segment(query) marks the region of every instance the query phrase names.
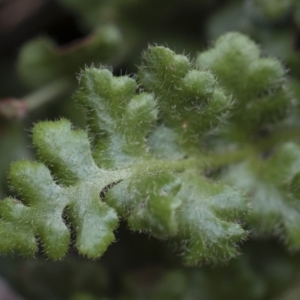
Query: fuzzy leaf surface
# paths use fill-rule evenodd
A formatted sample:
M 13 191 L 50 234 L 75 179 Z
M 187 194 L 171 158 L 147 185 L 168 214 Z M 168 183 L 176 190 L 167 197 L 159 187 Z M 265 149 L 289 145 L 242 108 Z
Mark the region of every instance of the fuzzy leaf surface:
M 201 53 L 196 60 L 196 66 L 201 69 L 207 69 L 212 71 L 226 91 L 233 98 L 234 102 L 230 116 L 232 135 L 238 139 L 246 140 L 258 134 L 259 130 L 264 130 L 268 129 L 286 117 L 288 109 L 291 107 L 291 98 L 287 90 L 285 83 L 285 70 L 279 61 L 275 58 L 261 57 L 260 49 L 256 44 L 247 37 L 239 33 L 229 33 L 220 37 L 216 42 L 214 48 Z
M 237 222 L 244 218 L 247 211 L 247 205 L 246 200 L 239 191 L 220 183 L 214 183 L 197 175 L 197 170 L 190 170 L 179 175 L 184 184 L 177 195 L 185 204 L 180 207 L 178 211 L 179 227 L 179 235 L 180 241 L 178 244 L 182 252 L 183 259 L 187 265 L 193 265 L 206 260 L 211 262 L 215 262 L 219 260 L 227 260 L 237 255 L 238 251 L 235 244 L 246 237 L 246 233 Z
M 221 125 L 225 120 L 231 106 L 230 100 L 217 85 L 216 78 L 208 71 L 197 70 L 186 56 L 177 54 L 170 50 L 164 47 L 151 47 L 143 54 L 143 63 L 139 71 L 139 79 L 145 90 L 153 92 L 158 99 L 162 115 L 162 121 L 166 126 L 175 130 L 179 144 L 189 152 L 193 146 L 199 147 L 200 142 L 203 135 Z
M 260 235 L 275 235 L 280 237 L 291 250 L 300 250 L 300 203 L 299 199 L 300 169 L 300 147 L 292 142 L 281 146 L 274 155 L 265 160 L 259 159 L 253 159 L 232 167 L 224 175 L 225 180 L 240 188 L 249 194 L 250 202 L 250 212 L 248 217 L 248 221 L 251 227 Z
M 114 77 L 108 69 L 87 68 L 80 76 L 80 87 L 74 98 L 85 110 L 87 131 L 73 129 L 69 121 L 63 119 L 55 122 L 40 122 L 33 128 L 33 143 L 37 151 L 38 162 L 21 161 L 13 164 L 10 173 L 12 187 L 22 200 L 7 198 L 0 202 L 0 236 L 2 252 L 18 251 L 33 254 L 37 249 L 38 239 L 48 256 L 55 259 L 63 257 L 71 242 L 70 228 L 75 236 L 75 245 L 80 253 L 90 258 L 96 258 L 102 255 L 115 238 L 113 232 L 120 218 L 125 218 L 131 230 L 148 233 L 158 238 L 168 239 L 178 247 L 186 264 L 193 265 L 206 261 L 226 260 L 238 254 L 236 244 L 244 239 L 245 233 L 239 223 L 247 211 L 245 199 L 241 193 L 223 184 L 214 183 L 202 174 L 206 160 L 200 148 L 202 137 L 213 129 L 224 124 L 231 104 L 210 72 L 196 70 L 186 56 L 178 55 L 165 47 L 152 47 L 144 54 L 144 64 L 140 71 L 140 77 L 145 91 L 141 91 L 135 79 L 128 76 Z
M 34 143 L 40 155 L 55 173 L 55 181 L 51 175 L 49 169 L 41 163 L 25 161 L 16 162 L 12 165 L 10 173 L 12 188 L 23 198 L 23 203 L 13 199 L 8 198 L 1 202 L 1 215 L 3 220 L 14 224 L 14 230 L 19 227 L 26 229 L 31 233 L 31 246 L 28 244 L 28 250 L 35 251 L 33 244 L 35 240 L 35 235 L 39 236 L 46 253 L 49 257 L 56 258 L 62 257 L 68 249 L 70 241 L 70 233 L 63 219 L 64 209 L 76 233 L 76 246 L 81 253 L 90 257 L 96 257 L 101 255 L 113 240 L 112 230 L 116 227 L 118 220 L 115 212 L 104 203 L 99 201 L 99 191 L 109 183 L 112 175 L 98 169 L 92 159 L 87 134 L 82 131 L 72 131 L 70 122 L 64 120 L 54 122 L 43 122 L 35 126 L 33 134 Z M 2 247 L 6 242 L 2 237 Z

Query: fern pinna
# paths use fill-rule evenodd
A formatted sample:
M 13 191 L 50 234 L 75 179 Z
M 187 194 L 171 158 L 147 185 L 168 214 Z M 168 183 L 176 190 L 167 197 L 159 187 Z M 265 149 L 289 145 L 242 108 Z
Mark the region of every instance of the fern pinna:
M 77 102 L 84 108 L 86 116 L 86 131 L 74 129 L 68 120 L 40 122 L 33 127 L 33 141 L 39 162 L 19 161 L 12 164 L 10 171 L 10 180 L 13 190 L 23 199 L 7 198 L 0 202 L 0 253 L 16 252 L 32 255 L 37 251 L 37 242 L 41 243 L 47 256 L 54 259 L 62 258 L 68 250 L 71 240 L 70 229 L 75 232 L 75 245 L 80 254 L 93 258 L 99 258 L 114 240 L 114 232 L 120 219 L 125 219 L 130 229 L 152 235 L 175 245 L 185 264 L 194 265 L 204 261 L 213 262 L 228 260 L 238 254 L 237 244 L 247 237 L 248 230 L 258 234 L 283 234 L 284 240 L 289 248 L 296 250 L 300 248 L 300 211 L 298 186 L 300 150 L 298 144 L 286 142 L 285 133 L 295 130 L 288 121 L 295 113 L 296 105 L 288 91 L 284 68 L 275 58 L 262 58 L 258 46 L 246 37 L 238 33 L 230 33 L 218 39 L 213 48 L 201 53 L 194 62 L 164 47 L 150 47 L 143 55 L 143 60 L 136 79 L 126 76 L 114 77 L 109 69 L 92 67 L 83 71 L 80 77 L 80 86 L 75 96 Z

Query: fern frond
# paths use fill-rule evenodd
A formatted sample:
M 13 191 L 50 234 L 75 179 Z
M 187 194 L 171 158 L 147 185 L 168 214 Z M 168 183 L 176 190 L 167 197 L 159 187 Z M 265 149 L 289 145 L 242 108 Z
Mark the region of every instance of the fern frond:
M 299 249 L 298 182 L 299 149 L 294 143 L 283 146 L 268 158 L 251 160 L 251 155 L 256 158 L 262 149 L 254 147 L 235 156 L 222 151 L 211 153 L 203 140 L 213 132 L 219 132 L 214 138 L 222 144 L 223 138 L 220 133 L 231 132 L 234 141 L 252 141 L 263 129 L 275 127 L 287 117 L 292 102 L 285 85 L 285 70 L 279 62 L 272 58 L 261 58 L 258 46 L 243 35 L 231 32 L 219 39 L 213 48 L 199 55 L 195 65 L 187 57 L 160 46 L 150 47 L 144 54 L 137 80 L 128 76 L 114 77 L 109 69 L 89 67 L 80 74 L 80 85 L 74 99 L 84 108 L 87 126 L 86 131 L 72 129 L 71 123 L 64 119 L 54 122 L 40 122 L 33 128 L 33 140 L 39 162 L 20 161 L 13 164 L 10 173 L 13 190 L 23 201 L 7 198 L 0 202 L 0 252 L 20 251 L 25 254 L 34 254 L 37 250 L 37 241 L 41 242 L 47 256 L 57 259 L 64 256 L 72 242 L 70 228 L 75 236 L 75 246 L 81 254 L 91 258 L 100 257 L 114 240 L 114 232 L 120 218 L 125 219 L 131 230 L 146 233 L 169 242 L 177 248 L 186 264 L 195 265 L 203 261 L 214 262 L 228 260 L 238 254 L 237 244 L 248 235 L 241 225 L 246 223 L 265 235 L 284 229 L 288 248 Z M 207 170 L 221 167 L 227 164 L 233 164 L 222 172 L 227 182 L 238 187 L 239 190 L 207 177 Z M 231 163 L 241 161 L 240 166 Z

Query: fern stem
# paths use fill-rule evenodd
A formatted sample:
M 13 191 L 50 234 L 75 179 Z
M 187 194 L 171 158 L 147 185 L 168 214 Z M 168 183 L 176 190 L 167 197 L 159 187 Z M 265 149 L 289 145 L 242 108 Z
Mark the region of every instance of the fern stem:
M 194 168 L 198 169 L 211 168 L 217 168 L 236 163 L 240 162 L 254 155 L 260 155 L 264 152 L 269 150 L 276 146 L 289 141 L 299 137 L 299 129 L 292 129 L 287 132 L 279 133 L 261 141 L 251 146 L 250 148 L 248 144 L 244 147 L 233 151 L 229 151 L 221 153 L 203 154 L 203 156 L 195 158 L 193 157 L 185 159 L 179 160 L 155 160 L 147 161 L 146 164 L 143 163 L 137 166 L 139 172 L 143 172 L 152 173 L 159 172 L 163 170 L 167 170 L 173 172 L 181 172 L 187 169 Z M 145 169 L 145 165 L 147 166 Z
M 275 134 L 257 143 L 256 147 L 262 151 L 266 151 L 274 147 L 275 146 L 285 142 L 293 141 L 294 142 L 299 139 L 300 135 L 300 131 L 299 128 L 289 128 Z
M 213 155 L 204 155 L 200 157 L 195 158 L 195 157 L 179 160 L 154 160 L 143 162 L 139 164 L 135 165 L 133 172 L 140 173 L 157 173 L 162 171 L 166 171 L 178 173 L 182 172 L 189 169 L 198 169 L 200 170 L 205 168 L 214 167 L 212 168 L 218 167 L 242 160 L 247 156 L 246 152 L 238 150 L 230 153 L 217 154 Z
M 27 116 L 28 113 L 42 106 L 52 100 L 68 91 L 72 85 L 70 80 L 64 78 L 60 78 L 52 82 L 22 99 L 17 99 L 12 97 L 0 100 L 0 116 L 5 118 L 9 120 L 14 119 L 21 119 Z
M 71 81 L 68 79 L 64 78 L 60 78 L 44 86 L 40 89 L 25 97 L 23 100 L 26 105 L 27 109 L 27 111 L 31 111 L 36 109 L 40 107 L 59 96 L 66 92 L 71 86 Z

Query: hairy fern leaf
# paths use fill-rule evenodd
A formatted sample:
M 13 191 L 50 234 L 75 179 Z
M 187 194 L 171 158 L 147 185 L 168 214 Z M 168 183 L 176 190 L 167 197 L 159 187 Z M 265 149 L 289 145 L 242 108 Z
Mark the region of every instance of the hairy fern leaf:
M 266 159 L 257 158 L 253 158 L 240 164 L 233 166 L 224 174 L 226 181 L 231 183 L 249 194 L 250 204 L 251 209 L 247 218 L 248 223 L 255 232 L 261 236 L 269 236 L 274 235 L 282 239 L 289 249 L 294 251 L 300 249 L 300 210 L 299 201 L 300 150 L 299 146 L 293 143 L 288 143 L 279 147 L 274 155 Z
M 292 107 L 291 98 L 285 83 L 285 70 L 280 62 L 276 58 L 261 57 L 260 49 L 256 44 L 247 37 L 239 33 L 228 33 L 218 39 L 213 48 L 199 54 L 196 63 L 198 68 L 211 70 L 220 82 L 220 84 L 233 99 L 234 103 L 231 113 L 230 121 L 231 127 L 229 131 L 231 136 L 236 140 L 247 141 L 257 137 L 262 131 L 269 131 L 282 120 L 287 116 L 288 110 Z
M 34 254 L 37 250 L 37 242 L 41 242 L 47 256 L 56 259 L 63 257 L 72 241 L 70 230 L 74 231 L 75 245 L 81 254 L 91 258 L 100 257 L 114 240 L 114 232 L 120 218 L 126 219 L 130 230 L 147 233 L 161 239 L 166 239 L 177 248 L 186 264 L 194 265 L 204 261 L 216 262 L 226 260 L 238 254 L 237 244 L 245 238 L 246 233 L 241 226 L 248 210 L 246 200 L 241 192 L 222 183 L 218 183 L 206 178 L 204 170 L 210 165 L 211 158 L 202 147 L 202 139 L 217 129 L 225 127 L 232 117 L 230 113 L 240 105 L 232 102 L 224 84 L 220 87 L 216 78 L 211 72 L 197 67 L 185 56 L 179 55 L 164 47 L 151 47 L 144 53 L 143 64 L 139 71 L 138 84 L 135 79 L 127 76 L 114 77 L 108 69 L 87 68 L 80 76 L 80 85 L 74 99 L 85 109 L 87 131 L 73 129 L 69 121 L 63 119 L 55 122 L 40 122 L 33 128 L 33 143 L 37 151 L 38 162 L 20 161 L 12 165 L 10 175 L 13 189 L 22 199 L 7 198 L 0 202 L 0 253 L 18 251 L 24 254 Z M 247 47 L 256 50 L 251 42 L 246 41 Z M 273 87 L 274 79 L 268 80 Z

